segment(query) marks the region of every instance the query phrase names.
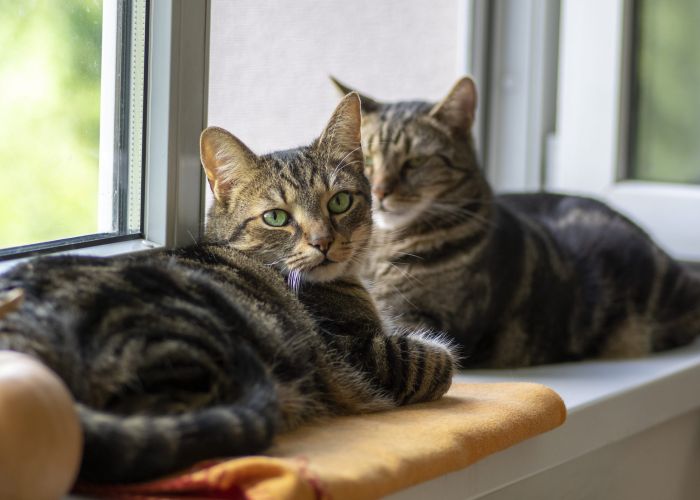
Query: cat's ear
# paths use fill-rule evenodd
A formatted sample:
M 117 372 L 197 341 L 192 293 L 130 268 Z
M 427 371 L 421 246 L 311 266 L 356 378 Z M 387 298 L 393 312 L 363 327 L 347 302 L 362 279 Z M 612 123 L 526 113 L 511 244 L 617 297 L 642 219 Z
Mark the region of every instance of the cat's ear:
M 472 125 L 474 120 L 477 102 L 477 94 L 476 87 L 472 79 L 466 76 L 457 81 L 445 98 L 434 106 L 430 112 L 430 116 L 434 117 L 441 122 L 447 125 L 455 132 L 460 135 L 468 133 Z
M 357 93 L 360 97 L 361 105 L 362 112 L 367 114 L 372 113 L 378 111 L 381 106 L 379 102 L 367 96 L 360 93 L 344 84 L 331 75 L 328 77 L 343 96 L 353 92 Z
M 241 175 L 243 171 L 250 168 L 255 163 L 256 155 L 244 144 L 240 140 L 224 129 L 217 127 L 207 127 L 200 136 L 200 152 L 201 162 L 205 172 L 211 189 L 216 199 L 221 200 L 227 195 L 237 176 Z
M 360 129 L 361 123 L 360 99 L 357 93 L 351 92 L 343 98 L 337 106 L 323 132 L 318 140 L 318 147 L 325 151 L 329 151 L 337 154 L 348 155 L 355 153 L 362 155 Z

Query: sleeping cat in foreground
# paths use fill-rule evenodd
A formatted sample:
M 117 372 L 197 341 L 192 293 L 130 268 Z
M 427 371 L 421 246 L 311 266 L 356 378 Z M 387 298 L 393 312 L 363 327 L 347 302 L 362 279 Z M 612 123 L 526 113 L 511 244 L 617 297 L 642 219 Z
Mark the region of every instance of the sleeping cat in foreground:
M 315 418 L 332 415 L 374 411 L 439 398 L 450 386 L 455 360 L 450 345 L 419 330 L 391 331 L 384 328 L 372 301 L 355 274 L 371 233 L 370 186 L 363 174 L 363 158 L 360 143 L 360 106 L 358 96 L 351 93 L 341 101 L 320 138 L 308 146 L 258 157 L 236 138 L 220 128 L 205 129 L 201 138 L 201 160 L 215 197 L 203 244 L 145 255 L 105 258 L 68 256 L 37 258 L 0 276 L 0 290 L 24 289 L 24 304 L 0 321 L 0 348 L 26 352 L 40 359 L 64 380 L 75 399 L 86 440 L 79 478 L 94 482 L 128 482 L 152 478 L 209 458 L 255 453 L 266 449 L 275 434 Z
M 632 357 L 687 344 L 700 334 L 700 280 L 661 250 L 639 227 L 604 204 L 589 198 L 542 193 L 494 196 L 477 163 L 471 131 L 477 101 L 475 86 L 469 78 L 462 78 L 439 104 L 420 101 L 384 103 L 362 96 L 362 136 L 368 174 L 372 182 L 375 228 L 368 279 L 373 283 L 372 294 L 380 306 L 408 328 L 427 327 L 444 331 L 461 345 L 464 367 L 515 367 L 596 357 Z M 350 91 L 344 84 L 334 81 L 343 92 Z

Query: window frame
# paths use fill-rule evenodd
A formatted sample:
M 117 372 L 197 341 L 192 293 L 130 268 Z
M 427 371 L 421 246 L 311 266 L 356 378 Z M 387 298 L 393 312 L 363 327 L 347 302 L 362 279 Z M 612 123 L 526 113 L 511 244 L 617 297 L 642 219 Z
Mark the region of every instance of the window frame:
M 556 123 L 556 100 L 560 1 L 556 0 L 470 0 L 469 60 L 465 70 L 476 80 L 478 92 L 477 116 L 473 131 L 482 166 L 491 186 L 497 191 L 533 191 L 542 187 L 549 151 L 549 137 L 554 131 Z
M 113 180 L 115 151 L 115 133 L 117 78 L 117 65 L 118 49 L 117 44 L 118 34 L 118 1 L 103 1 L 103 12 L 101 48 L 100 123 L 99 148 L 98 197 L 98 233 L 108 233 L 112 231 L 113 223 Z
M 190 244 L 201 236 L 205 203 L 204 191 L 205 185 L 199 158 L 199 136 L 207 123 L 207 104 L 210 0 L 199 2 L 180 2 L 172 0 L 150 2 L 149 56 L 147 82 L 147 110 L 143 239 L 155 246 L 175 247 Z
M 121 23 L 127 15 L 132 20 L 132 0 L 103 0 L 100 76 L 100 123 L 98 161 L 97 228 L 94 232 L 52 240 L 47 240 L 11 247 L 0 248 L 0 262 L 31 257 L 40 254 L 63 252 L 94 246 L 117 244 L 142 237 L 141 220 L 137 231 L 129 230 L 127 208 L 127 198 L 131 196 L 130 189 L 118 177 L 120 170 L 128 172 L 128 140 L 123 139 L 131 134 L 132 123 L 120 110 L 120 106 L 124 106 L 119 89 L 130 83 L 134 69 L 131 65 L 131 44 L 126 51 L 119 43 L 120 38 L 131 34 L 134 28 L 129 25 L 127 30 Z M 140 99 L 132 104 L 130 94 L 125 109 L 139 109 L 143 115 L 146 99 Z M 150 0 L 143 0 L 146 8 L 145 21 L 148 22 Z M 138 174 L 143 175 L 143 158 L 140 154 Z M 139 71 L 143 71 L 145 81 L 145 65 Z M 141 184 L 139 198 L 143 196 Z M 138 122 L 139 129 L 144 124 Z M 141 137 L 146 135 L 143 129 Z M 147 61 L 146 53 L 143 61 Z
M 634 220 L 677 259 L 700 260 L 700 229 L 693 232 L 687 228 L 697 227 L 700 214 L 700 186 L 632 180 L 622 177 L 627 170 L 630 88 L 632 53 L 632 0 L 591 0 L 587 2 L 562 2 L 556 152 L 546 177 L 547 190 L 598 197 Z
M 94 234 L 18 247 L 0 261 L 0 271 L 39 253 L 71 253 L 104 256 L 187 245 L 200 237 L 203 223 L 205 182 L 199 160 L 199 135 L 207 123 L 208 44 L 210 0 L 202 2 L 180 2 L 172 0 L 148 1 L 147 54 L 145 91 L 146 97 L 144 139 L 142 234 L 114 235 L 104 231 Z M 107 112 L 101 122 L 100 139 L 112 137 L 100 152 L 100 175 L 106 178 L 100 187 L 108 185 L 111 190 L 112 169 L 102 169 L 102 159 L 114 161 L 114 113 Z M 103 79 L 102 90 L 113 96 L 110 102 L 101 101 L 101 116 L 105 109 L 114 108 L 116 78 Z M 111 192 L 110 203 L 102 203 L 100 216 L 112 223 Z M 116 46 L 103 47 L 103 52 L 116 54 Z
M 148 52 L 148 22 L 150 18 L 149 0 L 138 0 L 144 7 L 135 8 L 136 0 L 103 0 L 100 119 L 98 207 L 98 233 L 111 233 L 118 237 L 126 236 L 137 238 L 142 235 L 143 217 L 143 180 L 145 167 L 144 162 L 146 87 Z

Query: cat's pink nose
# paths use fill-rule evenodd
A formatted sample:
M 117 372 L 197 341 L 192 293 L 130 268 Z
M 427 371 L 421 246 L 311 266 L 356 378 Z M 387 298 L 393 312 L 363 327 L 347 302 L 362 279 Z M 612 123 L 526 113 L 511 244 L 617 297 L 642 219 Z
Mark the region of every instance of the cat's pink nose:
M 322 234 L 318 235 L 312 234 L 307 239 L 308 243 L 312 246 L 316 248 L 325 254 L 328 250 L 333 242 L 333 237 L 327 234 Z

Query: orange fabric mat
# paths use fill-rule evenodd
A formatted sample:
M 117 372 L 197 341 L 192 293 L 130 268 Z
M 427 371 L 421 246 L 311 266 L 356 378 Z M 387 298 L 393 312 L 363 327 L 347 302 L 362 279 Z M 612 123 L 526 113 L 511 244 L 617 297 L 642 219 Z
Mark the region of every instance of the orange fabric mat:
M 523 383 L 454 384 L 446 396 L 436 402 L 412 405 L 381 413 L 337 418 L 307 426 L 279 437 L 266 456 L 245 457 L 203 464 L 180 475 L 138 485 L 99 487 L 81 486 L 76 491 L 101 497 L 136 499 L 157 498 L 221 498 L 263 500 L 282 499 L 315 500 L 374 499 L 467 466 L 488 455 L 561 425 L 566 417 L 565 407 L 560 397 L 552 390 L 539 384 Z

